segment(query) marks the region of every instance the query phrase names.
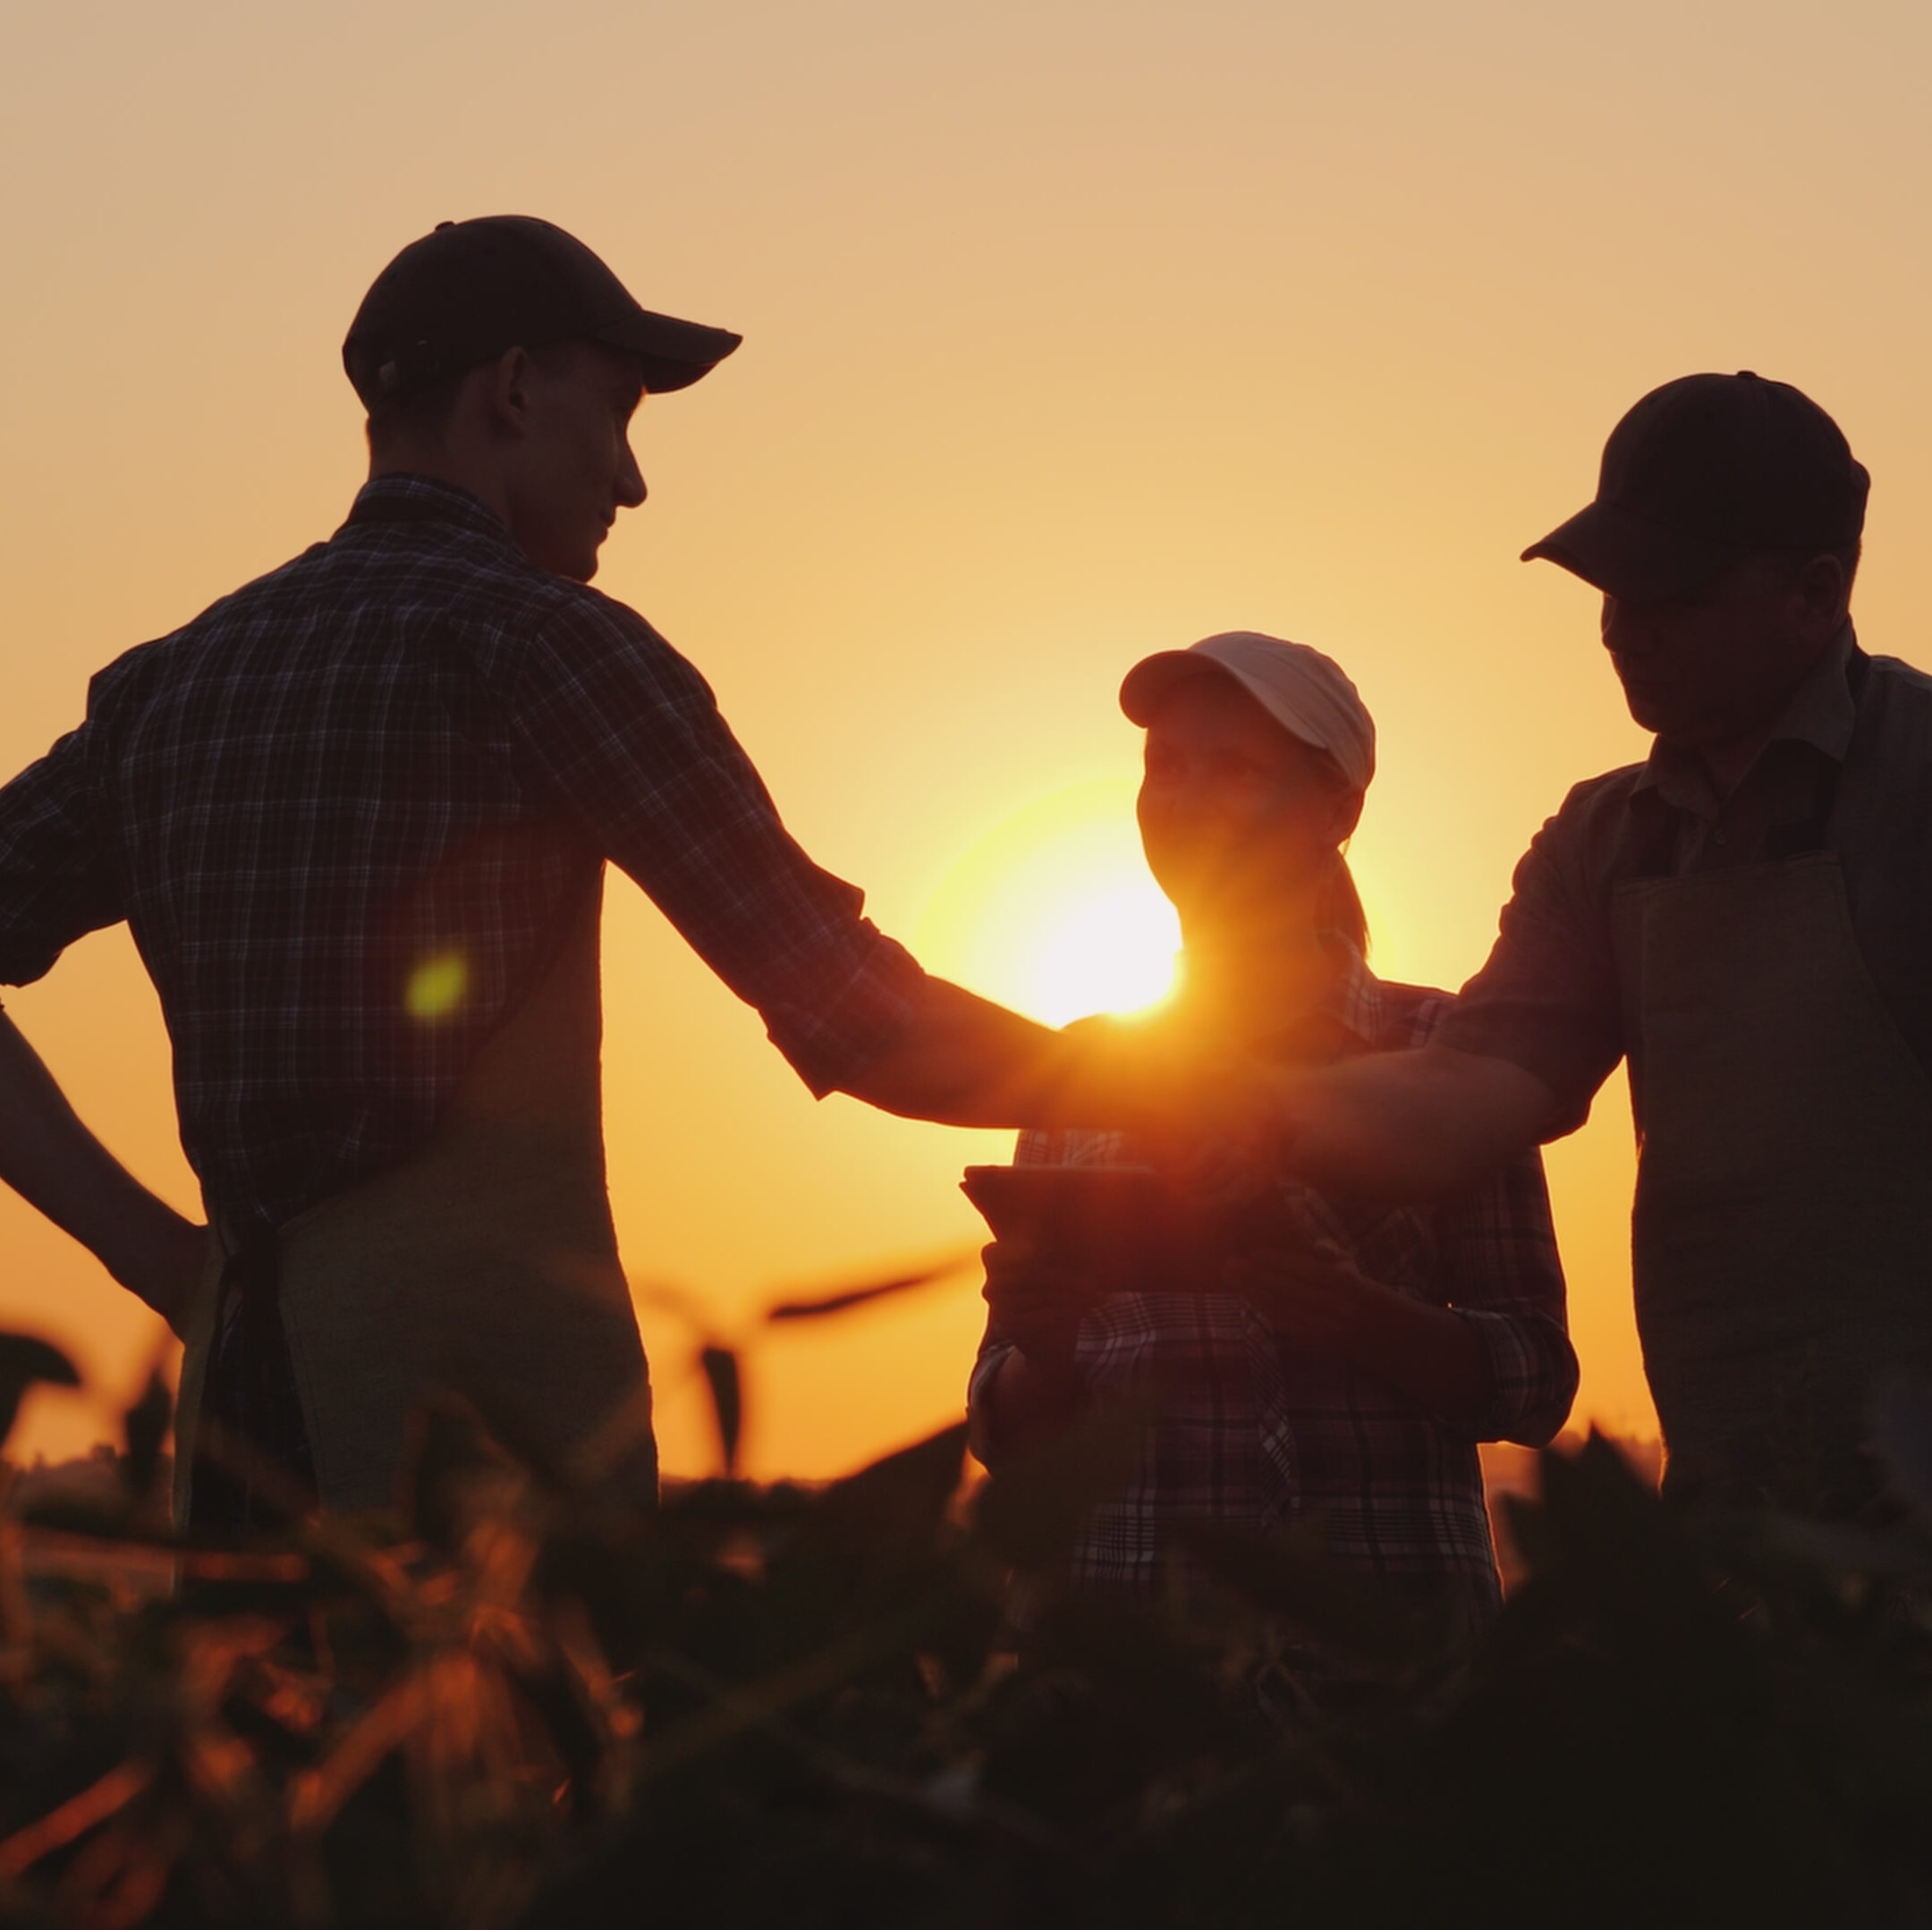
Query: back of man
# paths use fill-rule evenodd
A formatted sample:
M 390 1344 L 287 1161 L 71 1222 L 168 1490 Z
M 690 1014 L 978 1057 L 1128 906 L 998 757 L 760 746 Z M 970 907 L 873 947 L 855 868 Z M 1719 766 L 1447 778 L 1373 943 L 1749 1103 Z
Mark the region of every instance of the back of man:
M 297 1384 L 307 1383 L 323 1491 L 343 1500 L 374 1500 L 393 1477 L 391 1405 L 438 1381 L 465 1386 L 535 1450 L 555 1449 L 586 1408 L 605 1412 L 643 1369 L 597 1187 L 594 960 L 576 987 L 577 1099 L 585 1180 L 575 1216 L 530 1198 L 476 1251 L 484 1204 L 503 1205 L 502 1181 L 463 1188 L 436 1225 L 428 1196 L 412 1201 L 419 1238 L 378 1269 L 360 1240 L 353 1282 L 302 1264 L 321 1229 L 301 1218 L 427 1145 L 505 1016 L 523 1011 L 571 940 L 594 927 L 606 851 L 618 857 L 741 995 L 766 1008 L 802 1065 L 813 1063 L 802 983 L 780 986 L 765 967 L 791 950 L 904 980 L 913 968 L 854 919 L 856 895 L 791 849 L 697 673 L 628 611 L 527 562 L 479 504 L 425 479 L 373 483 L 337 538 L 238 593 L 173 637 L 130 654 L 97 679 L 88 725 L 40 773 L 49 789 L 72 770 L 91 827 L 89 870 L 105 884 L 40 941 L 64 943 L 99 914 L 123 913 L 156 981 L 174 1044 L 182 1139 L 229 1249 L 258 1229 L 285 1228 L 279 1297 Z M 493 1309 L 479 1272 L 504 1274 L 509 1241 L 574 1253 L 585 1349 L 568 1346 L 563 1282 L 534 1291 L 551 1258 L 533 1250 Z M 381 1277 L 409 1296 L 415 1317 L 399 1332 L 377 1295 L 361 1332 L 352 1317 Z M 530 1063 L 513 1105 L 557 1086 L 566 1061 Z M 524 1180 L 555 1152 L 551 1131 L 508 1163 Z M 740 898 L 717 890 L 714 868 L 725 851 L 742 870 Z M 496 1336 L 496 1366 L 477 1356 L 482 1331 Z
M 132 651 L 96 679 L 88 725 L 41 767 L 48 789 L 69 773 L 96 814 L 89 864 L 115 880 L 46 936 L 66 943 L 96 911 L 124 915 L 156 981 L 174 1043 L 182 1135 L 214 1211 L 235 1226 L 282 1222 L 422 1143 L 484 1040 L 522 1003 L 614 855 L 748 1001 L 779 1014 L 800 995 L 767 968 L 838 925 L 852 968 L 911 976 L 902 954 L 848 920 L 858 894 L 806 863 L 772 819 L 763 790 L 694 670 L 630 610 L 524 561 L 492 517 L 460 492 L 419 478 L 373 482 L 336 538 L 234 595 L 172 637 Z M 716 876 L 728 852 L 747 900 L 759 864 L 789 888 L 750 925 Z M 801 1010 L 784 1043 L 809 1065 L 812 1024 Z
M 389 1500 L 413 1403 L 438 1385 L 467 1393 L 512 1443 L 560 1476 L 620 1473 L 648 1496 L 654 1478 L 648 1379 L 606 1198 L 600 1120 L 597 915 L 605 860 L 626 869 L 766 1027 L 815 1094 L 842 1088 L 899 1113 L 964 1123 L 1035 1123 L 1062 1098 L 1100 1118 L 1136 1108 L 1137 1075 L 1084 1081 L 1057 1037 L 926 975 L 861 917 L 862 894 L 814 866 L 790 837 L 699 676 L 634 613 L 586 587 L 611 525 L 647 494 L 628 436 L 641 395 L 689 386 L 738 344 L 736 335 L 643 310 L 582 243 L 527 216 L 443 225 L 384 270 L 352 325 L 343 361 L 369 413 L 372 475 L 337 536 L 100 674 L 84 724 L 0 793 L 0 983 L 38 978 L 80 934 L 126 917 L 160 993 L 173 1042 L 183 1142 L 203 1185 L 215 1234 L 207 1275 L 193 1296 L 138 1284 L 142 1245 L 192 1232 L 140 1190 L 84 1130 L 10 1025 L 0 1036 L 0 1172 L 186 1329 L 181 1465 L 193 1519 L 242 1527 L 286 1510 L 306 1480 L 336 1506 Z M 296 1480 L 258 1477 L 264 1457 Z

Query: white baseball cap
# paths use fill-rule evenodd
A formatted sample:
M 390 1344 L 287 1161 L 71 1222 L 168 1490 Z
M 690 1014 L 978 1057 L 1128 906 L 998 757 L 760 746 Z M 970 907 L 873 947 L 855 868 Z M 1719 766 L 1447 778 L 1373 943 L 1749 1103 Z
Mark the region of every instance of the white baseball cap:
M 1160 652 L 1141 660 L 1128 672 L 1120 690 L 1121 708 L 1132 723 L 1146 727 L 1164 698 L 1179 682 L 1205 674 L 1230 676 L 1295 738 L 1328 756 L 1355 792 L 1365 792 L 1375 769 L 1375 725 L 1353 683 L 1330 657 L 1309 647 L 1253 631 L 1233 631 L 1208 636 L 1182 650 Z

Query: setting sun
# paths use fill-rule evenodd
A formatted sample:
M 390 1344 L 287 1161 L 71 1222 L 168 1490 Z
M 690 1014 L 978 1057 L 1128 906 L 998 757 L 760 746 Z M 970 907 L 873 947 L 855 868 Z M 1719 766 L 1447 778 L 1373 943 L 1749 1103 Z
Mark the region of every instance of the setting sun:
M 1055 1025 L 1093 1012 L 1123 1012 L 1140 1010 L 1162 1000 L 1173 987 L 1178 936 L 1173 909 L 1146 878 L 1074 892 L 1059 919 L 1026 946 L 1031 1010 Z
M 984 835 L 943 876 L 919 927 L 917 949 L 928 966 L 1055 1026 L 1092 1012 L 1135 1011 L 1156 1003 L 1171 989 L 1180 937 L 1174 912 L 1145 870 L 1133 816 L 1133 784 L 1124 780 L 1099 780 L 1061 790 L 1021 810 Z

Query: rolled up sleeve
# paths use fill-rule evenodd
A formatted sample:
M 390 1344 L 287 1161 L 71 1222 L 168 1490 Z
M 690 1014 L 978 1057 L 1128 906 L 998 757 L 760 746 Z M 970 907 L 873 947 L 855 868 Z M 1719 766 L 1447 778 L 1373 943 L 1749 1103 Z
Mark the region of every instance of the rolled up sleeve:
M 1606 844 L 1622 814 L 1621 800 L 1603 794 L 1604 779 L 1573 791 L 1561 812 L 1545 825 L 1515 869 L 1511 899 L 1501 913 L 1497 939 L 1484 967 L 1467 983 L 1436 1035 L 1437 1042 L 1470 1053 L 1507 1060 L 1534 1075 L 1555 1096 L 1557 1105 L 1541 1136 L 1547 1141 L 1583 1124 L 1595 1094 L 1623 1054 L 1620 998 L 1608 918 Z
M 114 923 L 123 915 L 111 846 L 103 834 L 89 725 L 61 739 L 44 757 L 0 790 L 0 984 L 21 986 L 44 976 L 68 944 L 86 933 Z
M 1540 1158 L 1533 1153 L 1515 1160 L 1483 1189 L 1441 1210 L 1437 1222 L 1439 1282 L 1451 1308 L 1482 1343 L 1490 1365 L 1495 1390 L 1490 1407 L 1469 1430 L 1472 1439 L 1542 1446 L 1555 1435 L 1568 1417 L 1578 1386 L 1579 1367 L 1566 1328 L 1566 1293 Z
M 900 1037 L 920 1003 L 925 976 L 913 959 L 862 916 L 863 893 L 813 864 L 784 827 L 773 801 L 699 673 L 635 614 L 606 599 L 574 603 L 541 631 L 524 654 L 512 697 L 512 714 L 527 757 L 608 856 L 636 881 L 717 975 L 763 1017 L 769 1037 L 818 1096 L 847 1086 Z

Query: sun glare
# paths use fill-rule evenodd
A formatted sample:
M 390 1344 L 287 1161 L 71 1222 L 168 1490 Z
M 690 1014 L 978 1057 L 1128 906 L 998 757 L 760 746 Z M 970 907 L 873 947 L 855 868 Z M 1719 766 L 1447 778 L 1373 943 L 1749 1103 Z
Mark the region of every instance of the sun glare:
M 915 937 L 918 953 L 931 969 L 1050 1024 L 1058 1025 L 1091 1012 L 1136 1011 L 1158 1002 L 1171 988 L 1180 940 L 1175 914 L 1146 871 L 1134 824 L 1131 780 L 1100 780 L 1068 788 L 1030 805 L 984 835 L 942 878 Z
M 1172 908 L 1148 880 L 1143 885 L 1129 883 L 1075 897 L 1056 926 L 1042 935 L 1034 947 L 1030 974 L 1032 995 L 1030 1008 L 1048 1022 L 1058 1024 L 1091 1012 L 1134 1012 L 1160 1001 L 1172 989 L 1178 938 Z

